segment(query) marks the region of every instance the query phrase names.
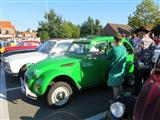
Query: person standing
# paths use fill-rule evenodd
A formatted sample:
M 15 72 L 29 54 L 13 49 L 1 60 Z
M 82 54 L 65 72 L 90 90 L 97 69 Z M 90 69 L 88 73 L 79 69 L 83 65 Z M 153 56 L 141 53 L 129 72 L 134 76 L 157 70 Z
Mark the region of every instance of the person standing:
M 114 98 L 118 97 L 122 92 L 123 88 L 122 89 L 122 85 L 124 81 L 125 71 L 126 59 L 127 53 L 126 48 L 122 45 L 121 41 L 122 43 L 122 35 L 118 33 L 114 37 L 114 41 L 115 45 L 109 52 L 107 56 L 107 57 L 109 61 L 109 71 L 108 80 L 107 82 L 108 86 L 114 87 L 113 88 L 113 94 Z
M 138 43 L 139 41 L 140 43 L 139 39 L 140 40 L 137 36 L 137 34 L 133 33 L 132 32 L 131 37 L 129 41 L 135 50 Z
M 150 46 L 154 45 L 154 41 L 149 37 L 149 30 L 146 29 L 148 28 L 146 28 L 142 26 L 143 27 L 141 27 L 134 32 L 137 33 L 139 37 L 139 42 L 137 42 L 137 44 L 135 48 L 135 68 L 134 72 L 135 82 L 135 95 L 137 96 L 139 93 L 144 83 L 148 78 L 150 74 L 151 70 L 151 68 L 147 68 L 145 67 L 145 63 L 149 60 L 153 59 L 148 57 L 150 56 L 148 51 L 149 51 Z M 147 59 L 146 58 L 146 53 L 148 54 Z

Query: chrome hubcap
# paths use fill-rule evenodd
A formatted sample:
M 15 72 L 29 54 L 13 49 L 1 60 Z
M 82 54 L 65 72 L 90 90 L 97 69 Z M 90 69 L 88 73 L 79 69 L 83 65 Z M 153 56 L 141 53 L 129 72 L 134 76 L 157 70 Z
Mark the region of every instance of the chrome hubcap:
M 64 105 L 69 99 L 69 92 L 67 88 L 63 86 L 56 88 L 53 92 L 51 96 L 51 97 L 53 104 L 57 105 L 58 106 Z

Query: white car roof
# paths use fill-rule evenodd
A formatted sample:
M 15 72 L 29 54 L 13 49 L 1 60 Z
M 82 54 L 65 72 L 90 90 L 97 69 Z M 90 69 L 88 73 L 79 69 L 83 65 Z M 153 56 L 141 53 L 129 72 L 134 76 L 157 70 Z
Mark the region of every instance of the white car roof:
M 73 39 L 52 39 L 47 41 L 61 42 L 73 42 L 75 40 Z

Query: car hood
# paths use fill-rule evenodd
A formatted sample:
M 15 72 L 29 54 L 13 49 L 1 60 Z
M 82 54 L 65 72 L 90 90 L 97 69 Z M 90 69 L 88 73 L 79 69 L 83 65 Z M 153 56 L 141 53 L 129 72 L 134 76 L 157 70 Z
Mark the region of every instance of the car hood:
M 4 61 L 7 62 L 20 61 L 25 60 L 34 60 L 32 61 L 31 62 L 33 63 L 35 61 L 37 61 L 37 59 L 41 59 L 47 57 L 48 55 L 44 53 L 38 52 L 30 52 L 28 53 L 23 53 L 11 55 L 7 57 L 4 57 Z M 27 61 L 29 62 L 30 62 L 30 61 Z
M 32 76 L 35 71 L 38 71 L 39 76 L 45 72 L 51 69 L 59 69 L 60 67 L 71 66 L 75 65 L 76 63 L 80 61 L 80 59 L 76 58 L 74 58 L 68 57 L 64 55 L 64 56 L 49 57 L 37 63 L 30 66 L 26 73 L 27 76 L 30 77 L 34 77 Z

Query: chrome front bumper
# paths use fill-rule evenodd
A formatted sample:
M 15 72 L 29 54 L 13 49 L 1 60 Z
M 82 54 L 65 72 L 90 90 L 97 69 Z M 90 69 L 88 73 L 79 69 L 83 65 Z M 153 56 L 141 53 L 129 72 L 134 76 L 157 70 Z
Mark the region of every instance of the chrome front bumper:
M 37 99 L 37 95 L 31 91 L 30 90 L 28 87 L 27 83 L 22 79 L 21 80 L 21 89 L 22 93 L 23 93 L 28 97 L 35 100 Z

